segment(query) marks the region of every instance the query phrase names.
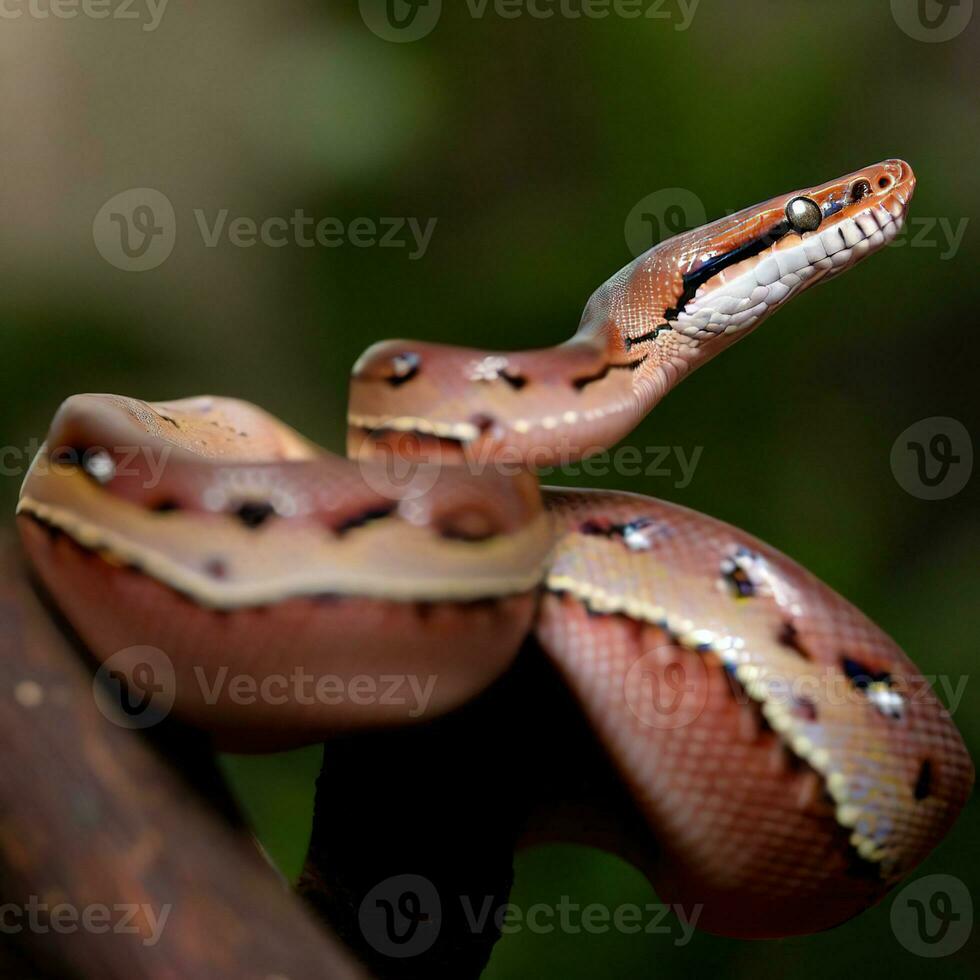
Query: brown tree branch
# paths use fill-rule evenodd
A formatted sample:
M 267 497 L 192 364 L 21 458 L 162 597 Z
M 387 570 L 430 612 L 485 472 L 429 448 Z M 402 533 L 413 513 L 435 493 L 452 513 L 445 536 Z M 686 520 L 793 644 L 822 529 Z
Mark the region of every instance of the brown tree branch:
M 145 736 L 114 725 L 99 711 L 92 696 L 92 675 L 34 592 L 10 538 L 0 541 L 0 972 L 13 980 L 54 976 L 79 980 L 216 980 L 294 980 L 365 977 L 341 946 L 315 924 L 302 903 L 289 893 L 240 832 L 153 748 Z

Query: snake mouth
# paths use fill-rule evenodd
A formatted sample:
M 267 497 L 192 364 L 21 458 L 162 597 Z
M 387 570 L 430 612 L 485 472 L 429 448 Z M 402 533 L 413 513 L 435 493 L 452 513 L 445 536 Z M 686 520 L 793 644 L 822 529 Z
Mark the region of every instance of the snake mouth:
M 353 429 L 360 430 L 364 435 L 380 441 L 389 436 L 410 435 L 449 447 L 459 447 L 475 442 L 486 428 L 471 422 L 438 422 L 421 417 L 405 416 L 383 416 L 367 415 L 353 412 L 348 415 L 348 425 Z
M 441 422 L 419 417 L 363 415 L 351 412 L 348 417 L 347 449 L 349 458 L 358 460 L 383 459 L 387 464 L 402 467 L 423 464 L 435 466 L 469 464 L 485 430 L 471 422 Z

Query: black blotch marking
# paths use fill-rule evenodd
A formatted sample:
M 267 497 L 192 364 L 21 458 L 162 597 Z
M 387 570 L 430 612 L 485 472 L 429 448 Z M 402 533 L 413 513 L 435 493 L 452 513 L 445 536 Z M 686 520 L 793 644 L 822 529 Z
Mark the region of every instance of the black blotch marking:
M 635 337 L 625 336 L 623 340 L 624 344 L 624 348 L 627 353 L 631 351 L 634 346 L 646 342 L 654 340 L 662 333 L 671 331 L 672 327 L 668 324 L 663 324 L 650 331 Z
M 410 381 L 418 375 L 421 367 L 421 359 L 419 355 L 411 352 L 406 352 L 392 358 L 393 373 L 385 379 L 391 387 L 398 387 Z
M 418 618 L 422 623 L 428 623 L 434 616 L 437 606 L 436 602 L 428 601 L 415 601 L 415 611 Z
M 635 361 L 624 364 L 606 364 L 600 371 L 593 375 L 573 379 L 572 385 L 575 389 L 580 391 L 589 385 L 602 380 L 608 376 L 612 370 L 629 370 L 633 371 L 639 368 L 647 359 L 649 355 L 645 355 Z
M 731 586 L 738 598 L 754 598 L 757 594 L 757 586 L 748 573 L 739 563 L 739 558 L 747 558 L 754 561 L 758 560 L 759 556 L 745 547 L 738 547 L 734 554 L 723 560 L 721 564 L 721 573 L 726 582 Z
M 864 691 L 874 683 L 881 683 L 890 687 L 894 685 L 891 676 L 887 671 L 875 672 L 860 662 L 843 655 L 841 661 L 844 672 L 856 689 Z
M 387 505 L 368 509 L 347 519 L 334 529 L 337 534 L 342 535 L 354 529 L 362 527 L 373 521 L 382 519 L 391 515 L 396 509 L 395 505 Z
M 236 510 L 235 515 L 247 528 L 254 529 L 259 527 L 275 514 L 275 509 L 269 502 L 245 502 Z
M 161 501 L 154 505 L 152 509 L 155 513 L 170 513 L 179 511 L 182 509 L 179 503 L 175 499 L 169 498 Z
M 508 374 L 507 372 L 500 372 L 499 377 L 503 379 L 509 386 L 515 390 L 521 390 L 527 385 L 528 379 L 523 376 L 519 375 Z
M 812 656 L 803 644 L 799 632 L 794 624 L 787 619 L 783 624 L 781 629 L 777 637 L 778 642 L 783 646 L 793 651 L 806 660 L 812 660 Z
M 813 722 L 817 720 L 818 713 L 816 704 L 810 698 L 803 696 L 794 696 L 791 712 L 797 717 L 809 722 Z
M 612 539 L 616 538 L 624 542 L 627 536 L 652 528 L 656 529 L 656 536 L 665 536 L 669 533 L 667 526 L 650 517 L 642 516 L 628 522 L 617 524 L 607 521 L 590 519 L 582 523 L 579 527 L 579 533 L 589 536 L 600 536 Z
M 69 467 L 76 467 L 80 466 L 82 458 L 87 450 L 76 446 L 63 446 L 58 448 L 50 455 L 50 459 L 53 464 Z
M 223 559 L 215 558 L 208 561 L 205 566 L 205 572 L 211 577 L 218 580 L 223 580 L 227 578 L 228 572 L 227 565 Z
M 930 796 L 933 778 L 933 771 L 931 761 L 926 759 L 921 764 L 913 790 L 914 797 L 918 802 Z
M 665 319 L 675 320 L 693 298 L 701 287 L 725 269 L 734 264 L 757 255 L 782 239 L 792 228 L 788 220 L 783 219 L 769 231 L 724 254 L 716 256 L 695 271 L 683 276 L 683 290 L 675 305 L 664 312 Z
M 494 426 L 494 419 L 488 415 L 479 413 L 470 417 L 470 423 L 478 429 L 481 434 L 488 432 Z

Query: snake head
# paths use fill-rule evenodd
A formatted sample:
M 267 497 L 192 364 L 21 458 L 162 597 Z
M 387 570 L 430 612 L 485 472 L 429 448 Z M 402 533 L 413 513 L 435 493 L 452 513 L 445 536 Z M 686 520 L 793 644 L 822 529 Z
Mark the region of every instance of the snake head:
M 662 242 L 621 270 L 591 296 L 574 339 L 554 348 L 517 352 L 482 351 L 452 346 L 390 340 L 373 346 L 358 360 L 351 377 L 348 454 L 358 457 L 388 454 L 435 456 L 442 462 L 495 463 L 511 461 L 534 467 L 554 466 L 601 452 L 629 433 L 639 421 L 684 376 L 729 346 L 806 288 L 839 274 L 893 240 L 902 226 L 916 181 L 910 166 L 899 160 L 888 160 L 828 182 L 787 193 Z
M 650 320 L 624 332 L 625 347 L 632 350 L 657 324 L 668 324 L 675 335 L 696 347 L 721 336 L 733 339 L 743 335 L 805 288 L 840 274 L 893 240 L 903 225 L 916 182 L 911 167 L 902 160 L 887 160 L 815 187 L 789 192 L 666 241 L 628 267 L 630 291 L 647 288 L 657 299 L 645 305 Z M 602 320 L 606 297 L 601 289 L 593 298 L 595 319 Z M 638 307 L 638 297 L 632 296 L 631 307 Z

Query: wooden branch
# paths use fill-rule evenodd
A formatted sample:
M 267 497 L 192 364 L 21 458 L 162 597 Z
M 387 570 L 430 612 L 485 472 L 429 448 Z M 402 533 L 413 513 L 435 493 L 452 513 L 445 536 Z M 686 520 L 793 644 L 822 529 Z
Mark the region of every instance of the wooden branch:
M 33 591 L 10 538 L 0 542 L 0 973 L 15 980 L 55 976 L 80 980 L 218 980 L 292 980 L 366 977 L 336 940 L 324 932 L 257 854 L 247 837 L 198 794 L 143 735 L 112 724 L 99 712 L 92 695 L 92 676 Z

